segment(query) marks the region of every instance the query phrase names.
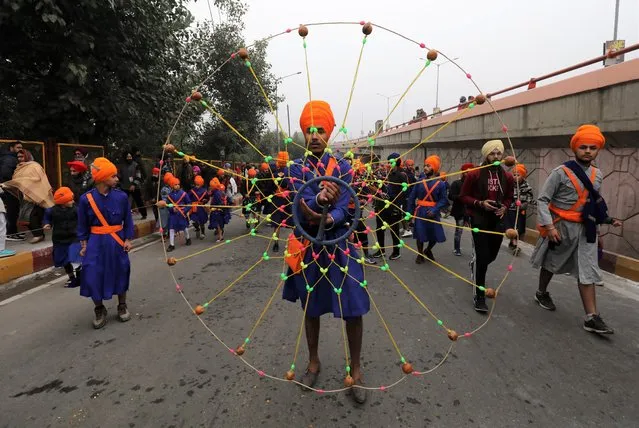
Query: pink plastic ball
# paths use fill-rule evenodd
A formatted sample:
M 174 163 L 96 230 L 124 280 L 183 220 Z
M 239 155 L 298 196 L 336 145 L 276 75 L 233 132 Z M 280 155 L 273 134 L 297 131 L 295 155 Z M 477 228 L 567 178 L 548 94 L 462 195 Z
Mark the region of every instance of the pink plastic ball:
M 386 389 L 386 387 L 385 386 L 380 386 L 379 388 L 381 391 L 385 391 Z
M 163 228 L 161 226 L 159 229 L 159 233 L 163 234 L 164 232 Z
M 471 79 L 472 77 L 473 76 L 469 73 L 467 73 L 466 76 L 468 79 Z
M 265 372 L 261 370 L 260 371 L 259 369 L 258 374 L 260 377 L 264 377 L 265 376 Z
M 508 131 L 508 127 L 505 125 L 502 126 L 502 131 L 505 132 L 507 132 Z
M 305 166 L 302 168 L 302 172 L 309 172 L 310 170 L 311 169 Z
M 234 59 L 236 57 L 236 53 L 235 52 L 231 54 L 231 58 Z
M 472 334 L 470 332 L 466 332 L 465 334 L 464 332 L 464 337 L 471 337 Z
M 345 255 L 349 255 L 350 253 L 350 249 L 347 248 L 346 250 L 343 250 L 343 252 Z
M 358 23 L 363 26 L 364 24 L 365 26 L 365 20 L 364 22 L 363 20 Z
M 420 43 L 420 48 L 426 48 L 426 47 L 425 43 Z
M 509 265 L 508 268 L 508 270 L 510 273 L 513 269 L 513 265 Z
M 161 167 L 164 163 L 164 161 L 162 160 L 161 161 L 160 159 L 159 164 Z
M 328 258 L 332 261 L 335 259 L 335 255 L 333 254 L 328 254 Z
M 519 206 L 517 207 L 521 206 L 521 202 L 522 201 L 518 200 L 515 202 L 516 206 Z
M 281 227 L 286 227 L 286 220 L 282 220 L 281 225 Z
M 287 28 L 286 31 L 286 33 L 290 33 L 292 30 L 289 28 Z
M 230 350 L 229 348 L 230 354 L 231 352 L 234 356 L 236 353 L 236 351 L 235 350 L 231 348 Z
M 188 103 L 192 102 L 191 101 L 191 97 L 189 96 L 187 97 L 186 97 L 185 101 Z
M 325 392 L 323 389 L 319 389 L 318 388 L 317 393 L 322 394 Z
M 176 285 L 176 292 L 178 292 L 178 293 L 182 291 L 182 287 L 180 285 Z

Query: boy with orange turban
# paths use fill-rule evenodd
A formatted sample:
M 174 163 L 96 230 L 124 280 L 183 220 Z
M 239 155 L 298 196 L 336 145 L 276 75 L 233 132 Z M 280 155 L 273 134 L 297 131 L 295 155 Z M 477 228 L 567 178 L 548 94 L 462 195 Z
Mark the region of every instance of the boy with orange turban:
M 77 232 L 82 248 L 80 254 L 83 258 L 82 275 L 80 294 L 93 300 L 95 307 L 95 318 L 92 326 L 97 329 L 102 328 L 107 323 L 107 311 L 102 300 L 110 300 L 114 294 L 118 296 L 118 319 L 124 323 L 131 318 L 126 303 L 126 293 L 129 288 L 130 274 L 130 264 L 128 253 L 132 247 L 131 240 L 134 236 L 134 226 L 127 194 L 114 187 L 118 184 L 117 169 L 108 159 L 101 157 L 95 159 L 90 168 L 95 187 L 81 196 L 78 209 L 78 223 Z
M 207 190 L 204 186 L 204 178 L 200 175 L 196 175 L 194 178 L 194 183 L 195 187 L 190 190 L 190 195 L 189 196 L 192 202 L 193 206 L 189 215 L 195 229 L 196 235 L 196 239 L 205 240 L 205 226 L 208 219 L 207 213 L 204 207 L 200 206 L 208 203 L 209 195 Z
M 272 197 L 267 197 L 265 201 L 265 215 L 270 215 L 270 223 L 274 231 L 276 237 L 272 248 L 274 252 L 279 252 L 279 240 L 280 230 L 285 227 L 291 216 L 291 201 L 288 188 L 289 178 L 289 169 L 287 165 L 289 160 L 289 155 L 287 151 L 283 151 L 278 153 L 275 164 L 271 168 L 273 176 Z
M 310 388 L 315 384 L 321 369 L 318 350 L 319 346 L 320 316 L 329 312 L 345 321 L 350 355 L 348 378 L 358 385 L 363 385 L 360 357 L 363 333 L 363 315 L 369 311 L 370 305 L 368 294 L 361 284 L 364 279 L 362 265 L 356 261 L 359 257 L 356 247 L 346 239 L 331 246 L 311 244 L 304 240 L 298 228 L 304 228 L 310 235 L 316 236 L 322 215 L 323 207 L 327 207 L 325 239 L 334 239 L 346 234 L 350 195 L 346 188 L 331 182 L 307 186 L 302 194 L 299 207 L 302 216 L 289 238 L 288 254 L 292 253 L 294 248 L 301 248 L 298 264 L 288 257 L 289 269 L 283 292 L 283 298 L 293 302 L 299 300 L 305 313 L 306 336 L 309 353 L 309 363 L 299 382 Z M 318 176 L 329 176 L 340 177 L 349 187 L 352 181 L 351 167 L 346 160 L 337 158 L 325 151 L 335 122 L 329 105 L 323 101 L 311 101 L 304 107 L 300 120 L 300 126 L 305 135 L 307 150 L 311 151 L 311 156 L 295 160 L 290 169 L 290 184 L 293 190 L 298 191 L 304 183 Z M 350 394 L 357 403 L 366 402 L 367 390 L 355 387 Z M 292 265 L 307 266 L 293 270 Z
M 473 287 L 474 297 L 474 308 L 476 312 L 485 313 L 489 311 L 485 298 L 486 278 L 488 267 L 497 257 L 502 244 L 505 227 L 504 216 L 513 199 L 513 176 L 504 170 L 500 163 L 504 154 L 504 146 L 502 140 L 490 140 L 483 145 L 481 151 L 482 159 L 481 168 L 468 173 L 461 187 L 460 200 L 469 210 L 471 217 L 471 226 L 479 231 L 472 231 L 473 241 L 473 255 L 471 262 L 476 287 Z M 485 233 L 487 232 L 502 232 L 500 233 Z
M 191 200 L 188 194 L 180 186 L 181 182 L 178 178 L 172 177 L 168 183 L 172 189 L 167 198 L 167 203 L 173 206 L 169 206 L 169 217 L 168 221 L 169 235 L 169 245 L 166 252 L 172 252 L 175 248 L 175 237 L 176 233 L 184 232 L 186 246 L 191 246 L 191 241 L 189 231 L 189 223 L 188 210 L 187 206 L 191 205 Z
M 617 228 L 623 224 L 609 216 L 606 204 L 599 192 L 603 179 L 602 171 L 592 165 L 605 143 L 605 139 L 599 128 L 594 125 L 582 125 L 571 139 L 570 145 L 575 155 L 575 160 L 568 161 L 551 171 L 538 197 L 538 219 L 540 235 L 531 258 L 532 266 L 540 268 L 539 288 L 534 298 L 543 309 L 552 310 L 556 308 L 547 290 L 550 281 L 554 274 L 569 274 L 577 280 L 578 287 L 586 315 L 583 327 L 587 331 L 602 334 L 612 334 L 613 330 L 603 320 L 597 311 L 595 285 L 603 283 L 597 255 L 597 230 L 599 224 L 610 224 Z
M 223 206 L 227 205 L 227 199 L 224 185 L 220 183 L 219 179 L 216 177 L 209 182 L 210 188 L 209 199 L 212 206 L 209 218 L 209 222 L 208 229 L 216 231 L 217 237 L 216 242 L 220 242 L 223 240 L 224 232 L 224 227 L 229 221 L 229 217 L 226 210 Z
M 519 236 L 510 239 L 509 248 L 516 257 L 520 252 L 518 245 L 518 240 L 522 239 L 526 232 L 527 207 L 537 205 L 534 197 L 532 188 L 526 179 L 528 172 L 524 164 L 518 163 L 512 168 L 511 172 L 515 181 L 514 190 L 514 197 L 507 212 L 506 219 L 506 227 L 517 230 Z
M 419 264 L 425 263 L 425 257 L 434 262 L 435 260 L 432 250 L 437 243 L 445 242 L 446 238 L 442 225 L 434 222 L 441 222 L 440 212 L 448 203 L 446 186 L 438 175 L 441 164 L 440 156 L 432 155 L 424 159 L 423 180 L 413 186 L 408 199 L 408 212 L 414 215 L 413 235 L 416 240 L 418 253 L 415 262 Z M 428 247 L 424 250 L 424 242 L 428 242 Z
M 54 201 L 56 205 L 45 210 L 43 225 L 45 230 L 49 230 L 53 229 L 52 235 L 53 249 L 52 255 L 55 267 L 63 267 L 69 278 L 65 287 L 72 288 L 79 286 L 80 274 L 80 267 L 81 259 L 80 254 L 81 246 L 77 236 L 77 229 L 78 215 L 74 200 L 74 195 L 72 191 L 69 187 L 61 187 L 54 192 Z

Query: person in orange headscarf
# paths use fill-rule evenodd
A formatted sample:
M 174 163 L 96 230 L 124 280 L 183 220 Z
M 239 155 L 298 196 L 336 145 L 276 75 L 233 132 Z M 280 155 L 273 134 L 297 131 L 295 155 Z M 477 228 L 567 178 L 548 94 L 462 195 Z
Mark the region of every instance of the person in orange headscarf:
M 408 200 L 408 212 L 414 216 L 413 236 L 416 240 L 418 254 L 415 261 L 418 265 L 425 262 L 425 257 L 434 262 L 435 260 L 432 250 L 437 243 L 445 242 L 446 238 L 443 228 L 439 223 L 441 219 L 440 215 L 441 211 L 448 203 L 446 187 L 438 174 L 441 166 L 441 159 L 436 155 L 431 155 L 424 160 L 423 179 L 412 187 Z M 428 242 L 428 246 L 424 250 L 424 243 Z
M 597 125 L 581 125 L 571 139 L 570 146 L 575 154 L 575 160 L 568 161 L 551 171 L 539 194 L 537 216 L 540 235 L 531 258 L 532 265 L 540 269 L 539 287 L 534 298 L 543 309 L 556 310 L 555 305 L 547 290 L 549 284 L 554 274 L 569 274 L 576 279 L 585 314 L 583 328 L 587 331 L 600 334 L 611 334 L 615 332 L 602 319 L 597 309 L 595 285 L 604 283 L 598 263 L 597 227 L 601 224 L 608 224 L 619 228 L 623 223 L 609 216 L 606 204 L 599 193 L 604 174 L 592 164 L 605 144 L 605 138 Z
M 168 221 L 169 235 L 169 245 L 166 252 L 172 252 L 175 248 L 175 235 L 183 232 L 185 240 L 185 245 L 190 247 L 191 243 L 189 228 L 189 213 L 190 209 L 188 208 L 191 204 L 191 198 L 181 187 L 181 181 L 175 177 L 171 177 L 168 183 L 172 189 L 167 198 L 167 203 L 173 206 L 169 208 L 169 217 Z
M 118 319 L 123 322 L 128 321 L 130 317 L 125 297 L 130 284 L 130 264 L 128 253 L 132 247 L 131 241 L 134 236 L 134 226 L 127 194 L 114 187 L 118 184 L 117 167 L 105 157 L 98 157 L 90 166 L 91 172 L 95 187 L 81 196 L 78 208 L 78 225 L 77 230 L 82 249 L 80 253 L 83 257 L 82 276 L 80 287 L 80 294 L 93 300 L 95 307 L 95 318 L 92 326 L 97 329 L 104 327 L 107 321 L 107 311 L 102 300 L 110 300 L 114 294 L 118 296 Z
M 209 186 L 210 186 L 209 197 L 211 208 L 208 229 L 216 231 L 217 237 L 216 242 L 220 242 L 223 241 L 224 235 L 224 227 L 230 220 L 230 214 L 227 208 L 223 207 L 228 204 L 224 186 L 216 176 L 210 181 Z
M 335 157 L 325 150 L 335 123 L 330 106 L 326 102 L 315 100 L 306 104 L 300 118 L 300 126 L 305 136 L 307 150 L 312 154 L 294 161 L 289 170 L 290 174 L 289 186 L 291 190 L 298 192 L 300 215 L 296 227 L 289 237 L 287 251 L 290 256 L 284 256 L 289 268 L 283 291 L 283 298 L 292 302 L 299 301 L 305 316 L 306 338 L 309 351 L 309 362 L 299 382 L 306 387 L 313 387 L 320 373 L 319 346 L 320 317 L 328 312 L 344 320 L 350 354 L 350 367 L 346 380 L 357 385 L 364 385 L 360 358 L 363 334 L 363 317 L 370 309 L 369 297 L 363 285 L 364 278 L 362 265 L 357 262 L 359 248 L 346 238 L 333 246 L 312 244 L 303 238 L 298 228 L 302 228 L 312 235 L 317 235 L 319 223 L 324 216 L 325 239 L 335 239 L 347 233 L 350 219 L 348 210 L 350 195 L 345 187 L 352 184 L 351 165 L 344 159 Z M 338 177 L 346 183 L 341 186 L 333 182 L 313 183 L 300 192 L 302 185 L 312 179 L 321 176 Z M 353 388 L 350 396 L 358 403 L 366 402 L 367 389 Z M 330 284 L 339 285 L 339 295 L 334 291 L 336 287 Z
M 510 239 L 509 248 L 516 257 L 520 252 L 518 245 L 518 241 L 523 238 L 526 232 L 526 227 L 527 211 L 530 206 L 536 205 L 536 201 L 533 194 L 533 189 L 527 181 L 528 171 L 524 164 L 518 163 L 512 168 L 511 172 L 515 181 L 514 192 L 514 197 L 506 214 L 506 227 L 517 230 L 518 236 Z
M 193 205 L 189 215 L 195 229 L 196 235 L 196 239 L 205 240 L 205 226 L 208 219 L 208 215 L 206 209 L 200 205 L 208 204 L 209 194 L 207 190 L 204 186 L 204 178 L 200 175 L 195 175 L 194 182 L 195 187 L 190 190 L 189 195 Z
M 81 259 L 80 254 L 81 246 L 77 236 L 77 210 L 74 201 L 74 195 L 72 191 L 69 187 L 61 187 L 54 192 L 54 198 L 55 206 L 45 210 L 44 217 L 44 230 L 49 230 L 53 229 L 52 235 L 53 249 L 52 254 L 53 262 L 55 267 L 63 267 L 69 278 L 65 286 L 71 288 L 79 286 Z

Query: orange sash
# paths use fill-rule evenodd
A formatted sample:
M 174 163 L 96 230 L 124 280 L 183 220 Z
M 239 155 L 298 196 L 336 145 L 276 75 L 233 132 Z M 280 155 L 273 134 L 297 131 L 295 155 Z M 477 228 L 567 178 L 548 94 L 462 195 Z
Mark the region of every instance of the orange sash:
M 580 184 L 578 179 L 570 169 L 562 165 L 564 171 L 571 182 L 577 193 L 578 197 L 577 201 L 572 206 L 566 210 L 557 207 L 551 203 L 549 205 L 549 210 L 557 216 L 553 220 L 553 224 L 555 224 L 561 220 L 577 223 L 583 222 L 581 209 L 586 203 L 588 196 L 588 191 Z M 545 238 L 547 236 L 548 232 L 543 226 L 538 224 L 537 228 L 541 236 Z M 593 166 L 590 179 L 593 184 L 595 183 L 597 169 Z
M 86 193 L 87 199 L 92 209 L 98 220 L 101 224 L 101 226 L 91 226 L 91 233 L 98 235 L 103 235 L 110 234 L 112 237 L 119 245 L 124 246 L 124 242 L 117 234 L 117 232 L 123 229 L 123 225 L 109 225 L 97 206 L 93 197 L 91 193 Z
M 416 201 L 417 206 L 426 207 L 432 207 L 436 206 L 436 202 L 433 199 L 432 195 L 433 191 L 437 188 L 441 181 L 436 181 L 434 186 L 429 189 L 425 181 L 422 182 L 426 190 L 426 196 L 422 199 Z M 415 217 L 417 213 L 417 207 L 415 210 Z
M 186 215 L 181 207 L 179 207 L 179 204 L 182 200 L 186 194 L 184 191 L 176 203 L 171 198 L 170 196 L 167 196 L 167 198 L 173 205 L 176 210 L 185 218 L 187 218 L 187 215 Z
M 198 197 L 196 193 L 193 189 L 191 189 L 191 193 L 192 193 L 195 199 L 195 200 L 192 204 L 191 212 L 193 213 L 197 212 L 197 205 L 200 205 L 202 200 L 203 200 L 206 195 L 206 192 L 203 193 L 201 197 Z
M 295 274 L 298 274 L 302 269 L 301 265 L 310 243 L 310 241 L 302 238 L 297 238 L 292 232 L 287 239 L 287 250 L 288 256 L 285 256 L 285 261 Z M 330 157 L 328 164 L 325 170 L 324 176 L 332 176 L 332 174 L 337 165 L 337 163 L 334 157 Z M 316 173 L 319 174 L 319 171 L 315 168 Z

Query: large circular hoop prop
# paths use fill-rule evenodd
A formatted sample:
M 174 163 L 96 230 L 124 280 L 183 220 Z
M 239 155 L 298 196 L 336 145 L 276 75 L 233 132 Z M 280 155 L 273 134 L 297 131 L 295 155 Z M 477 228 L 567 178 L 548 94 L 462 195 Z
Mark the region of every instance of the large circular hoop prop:
M 355 230 L 358 224 L 361 212 L 360 202 L 354 189 L 343 180 L 339 178 L 331 176 L 318 176 L 306 182 L 299 188 L 293 201 L 292 213 L 295 226 L 298 231 L 307 239 L 314 244 L 322 246 L 327 246 L 334 245 L 347 239 Z M 328 240 L 324 239 L 324 225 L 328 210 L 327 206 L 323 207 L 322 217 L 317 235 L 315 237 L 309 234 L 301 225 L 302 214 L 299 207 L 302 193 L 308 186 L 317 182 L 323 182 L 328 181 L 337 184 L 341 187 L 346 188 L 354 202 L 355 207 L 355 211 L 351 225 L 345 233 L 334 239 Z

